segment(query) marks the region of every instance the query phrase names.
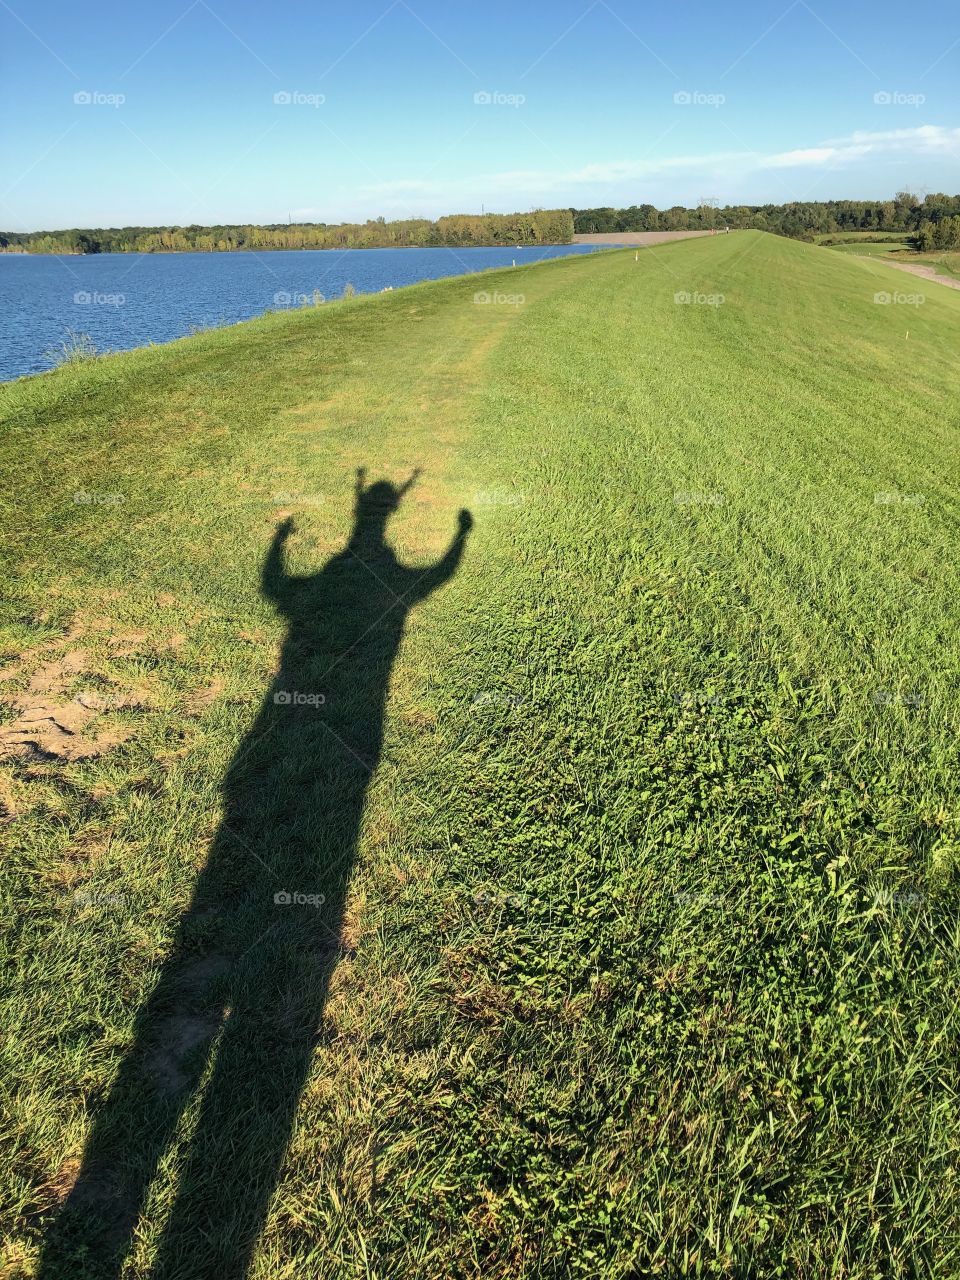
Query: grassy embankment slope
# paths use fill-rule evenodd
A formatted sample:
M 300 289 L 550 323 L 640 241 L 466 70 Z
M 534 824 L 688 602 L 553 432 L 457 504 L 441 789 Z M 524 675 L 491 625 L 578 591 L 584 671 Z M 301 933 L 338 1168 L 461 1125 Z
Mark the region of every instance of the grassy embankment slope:
M 116 1186 L 137 1175 L 138 1146 L 204 1054 L 174 1006 L 137 1092 L 111 1103 L 108 1092 L 222 818 L 220 787 L 274 677 L 284 624 L 258 590 L 262 561 L 276 524 L 292 512 L 291 568 L 312 574 L 346 542 L 354 467 L 396 480 L 425 468 L 388 529 L 403 560 L 427 564 L 446 548 L 463 505 L 476 520 L 458 572 L 413 611 L 390 682 L 383 753 L 370 787 L 334 954 L 280 946 L 287 919 L 267 895 L 280 888 L 338 895 L 313 818 L 311 758 L 258 755 L 276 809 L 235 874 L 264 880 L 215 945 L 233 967 L 268 954 L 277 976 L 257 1034 L 219 1069 L 215 1127 L 192 1097 L 153 1176 L 130 1252 L 132 1274 L 191 1274 L 230 1274 L 252 1220 L 227 1199 L 232 1168 L 263 1166 L 264 1195 L 275 1190 L 249 1273 L 255 1277 L 636 1275 L 947 1276 L 960 1270 L 957 1107 L 960 614 L 958 463 L 960 296 L 931 284 L 924 307 L 874 306 L 873 293 L 902 283 L 891 269 L 754 232 L 421 286 L 246 325 L 53 373 L 2 389 L 8 580 L 2 630 L 7 728 L 34 705 L 85 697 L 93 718 L 73 728 L 92 753 L 69 762 L 26 752 L 3 761 L 9 1090 L 3 1196 L 9 1274 L 29 1274 L 42 1231 L 75 1180 L 91 1118 L 114 1106 L 105 1159 Z M 98 1214 L 116 1229 L 117 1199 L 94 1176 L 78 1236 L 61 1229 L 43 1275 L 102 1276 L 115 1238 L 71 1256 Z M 295 1072 L 305 1047 L 313 1055 L 278 1178 L 269 1111 L 247 1103 Z M 324 665 L 329 731 L 289 739 L 297 749 L 350 750 L 350 718 Z M 309 993 L 335 959 L 320 1034 Z M 188 1196 L 174 1241 L 159 1242 L 178 1188 Z M 201 962 L 220 909 L 212 903 L 193 939 Z M 523 305 L 473 303 L 476 289 L 524 295 Z M 674 303 L 676 292 L 725 296 L 722 306 Z

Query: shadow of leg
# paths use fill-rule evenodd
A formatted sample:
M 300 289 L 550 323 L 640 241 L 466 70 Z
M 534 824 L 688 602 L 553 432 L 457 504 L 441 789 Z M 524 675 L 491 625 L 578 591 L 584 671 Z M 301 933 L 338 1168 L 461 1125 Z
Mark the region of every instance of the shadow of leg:
M 238 968 L 234 985 L 234 1001 L 218 1044 L 214 1069 L 206 1087 L 184 1167 L 179 1171 L 176 1201 L 167 1219 L 151 1280 L 244 1280 L 255 1245 L 264 1225 L 293 1128 L 297 1108 L 321 1026 L 331 970 L 339 954 L 340 894 L 318 920 L 304 916 L 318 908 L 290 906 L 285 913 L 292 918 L 273 928 Z
M 227 957 L 212 950 L 199 956 L 187 947 L 206 924 L 205 913 L 194 911 L 183 922 L 177 947 L 152 996 L 138 1015 L 134 1038 L 87 1143 L 80 1175 L 47 1237 L 36 1280 L 64 1280 L 89 1276 L 101 1280 L 111 1280 L 120 1274 L 149 1186 L 199 1083 L 223 1018 Z

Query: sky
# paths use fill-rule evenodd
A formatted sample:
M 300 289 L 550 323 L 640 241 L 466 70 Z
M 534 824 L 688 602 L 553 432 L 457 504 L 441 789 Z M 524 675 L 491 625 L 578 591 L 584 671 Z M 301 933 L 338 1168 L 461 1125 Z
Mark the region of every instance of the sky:
M 444 0 L 290 0 L 275 6 L 244 0 L 178 0 L 165 7 L 120 0 L 0 0 L 0 229 L 18 230 L 169 224 L 357 220 L 570 206 L 775 202 L 840 198 L 890 199 L 896 190 L 960 192 L 960 8 L 946 6 L 929 22 L 886 0 L 747 0 L 656 5 L 629 0 Z

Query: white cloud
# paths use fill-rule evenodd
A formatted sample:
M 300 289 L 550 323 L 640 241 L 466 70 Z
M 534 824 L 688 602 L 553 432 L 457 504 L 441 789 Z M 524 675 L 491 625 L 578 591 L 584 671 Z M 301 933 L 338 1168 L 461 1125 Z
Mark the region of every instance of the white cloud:
M 882 131 L 855 131 L 846 137 L 828 140 L 828 144 L 843 145 L 865 143 L 871 145 L 877 145 L 885 143 L 896 144 L 905 144 L 935 151 L 945 148 L 955 147 L 960 141 L 960 128 L 949 128 L 933 125 L 925 125 L 910 128 Z
M 846 137 L 831 140 L 823 146 L 781 153 L 767 158 L 767 166 L 775 168 L 832 163 L 831 167 L 844 160 L 852 161 L 869 155 L 881 157 L 907 153 L 915 157 L 954 155 L 960 160 L 960 129 L 929 125 L 913 128 L 874 132 L 856 131 Z
M 408 180 L 375 184 L 362 188 L 367 195 L 435 197 L 445 192 L 481 190 L 506 192 L 536 188 L 545 192 L 588 186 L 615 185 L 629 180 L 685 171 L 692 176 L 755 172 L 776 169 L 827 166 L 833 171 L 868 155 L 879 156 L 908 152 L 913 156 L 956 154 L 960 162 L 960 128 L 926 125 L 913 128 L 876 132 L 859 131 L 815 146 L 768 154 L 745 150 L 592 163 L 568 170 L 513 170 L 482 174 L 455 183 Z
M 840 153 L 836 147 L 816 147 L 785 152 L 766 157 L 765 167 L 775 168 L 804 166 L 825 164 L 835 158 Z
M 477 211 L 483 203 L 488 209 L 508 210 L 541 205 L 617 205 L 648 201 L 663 206 L 694 203 L 708 189 L 723 201 L 751 203 L 862 194 L 862 183 L 874 195 L 885 164 L 918 166 L 923 160 L 954 161 L 960 177 L 960 128 L 922 125 L 881 131 L 854 131 L 845 135 L 778 152 L 761 152 L 749 149 L 592 161 L 578 166 L 497 170 L 448 179 L 408 177 L 341 189 L 323 212 L 318 208 L 295 210 L 295 216 L 323 218 L 366 217 L 372 212 L 396 217 L 431 216 L 454 211 Z M 837 185 L 837 174 L 856 174 L 857 191 Z M 949 185 L 953 180 L 946 174 L 936 179 Z M 903 181 L 899 175 L 890 183 Z

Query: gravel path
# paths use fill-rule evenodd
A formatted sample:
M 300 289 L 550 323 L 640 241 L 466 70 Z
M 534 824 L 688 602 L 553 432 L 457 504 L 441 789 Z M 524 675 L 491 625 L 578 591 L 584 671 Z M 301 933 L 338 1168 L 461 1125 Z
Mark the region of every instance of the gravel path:
M 895 262 L 884 258 L 884 263 L 895 268 L 926 279 L 932 280 L 954 289 L 960 289 L 960 280 L 940 274 L 932 267 L 924 265 Z

